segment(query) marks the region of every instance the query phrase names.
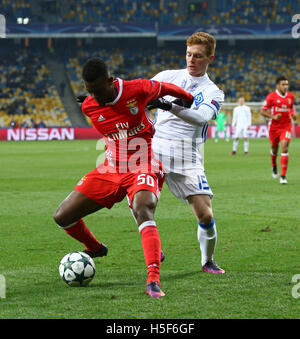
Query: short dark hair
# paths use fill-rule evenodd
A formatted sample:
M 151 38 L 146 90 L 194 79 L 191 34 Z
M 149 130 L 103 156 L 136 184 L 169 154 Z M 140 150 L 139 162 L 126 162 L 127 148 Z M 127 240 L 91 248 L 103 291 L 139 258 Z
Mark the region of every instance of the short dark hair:
M 86 62 L 83 67 L 82 74 L 83 79 L 88 82 L 92 82 L 96 80 L 101 77 L 102 78 L 108 78 L 108 69 L 106 63 L 101 59 L 97 57 L 93 57 Z
M 281 76 L 277 78 L 276 81 L 276 85 L 280 83 L 282 81 L 287 81 L 288 80 L 285 76 Z

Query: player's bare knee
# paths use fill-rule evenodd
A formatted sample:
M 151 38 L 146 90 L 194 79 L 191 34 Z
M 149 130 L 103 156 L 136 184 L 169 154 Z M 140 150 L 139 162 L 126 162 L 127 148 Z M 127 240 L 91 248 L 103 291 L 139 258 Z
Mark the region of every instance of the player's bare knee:
M 201 215 L 199 215 L 197 216 L 200 223 L 207 225 L 211 224 L 211 221 L 212 223 L 214 216 L 213 218 L 213 213 L 209 210 L 207 210 L 203 212 L 202 211 Z
M 151 220 L 153 220 L 154 215 L 157 203 L 157 199 L 153 193 L 145 191 L 139 191 L 134 197 L 132 204 L 132 210 L 135 217 L 138 223 L 139 224 L 146 221 Z
M 139 224 L 149 220 L 153 220 L 154 216 L 155 209 L 156 207 L 156 203 L 152 201 L 148 201 L 148 202 L 141 204 L 137 204 L 134 206 L 133 207 L 133 212 L 138 223 Z
M 57 225 L 62 226 L 61 223 L 61 216 L 59 212 L 59 209 L 57 209 L 53 215 L 53 218 L 56 224 L 59 224 Z
M 53 218 L 57 225 L 58 225 L 63 228 L 64 227 L 68 226 L 69 224 L 69 222 L 62 211 L 61 208 L 58 208 L 55 212 L 53 216 Z

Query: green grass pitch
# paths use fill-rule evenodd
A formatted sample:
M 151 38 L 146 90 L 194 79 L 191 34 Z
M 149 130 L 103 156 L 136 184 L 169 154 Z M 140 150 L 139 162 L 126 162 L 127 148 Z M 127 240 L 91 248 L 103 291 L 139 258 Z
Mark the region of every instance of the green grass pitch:
M 6 142 L 0 142 L 0 249 L 0 273 L 5 279 L 5 298 L 0 296 L 0 318 L 56 318 L 153 319 L 252 318 L 298 318 L 300 314 L 300 299 L 294 298 L 291 291 L 297 287 L 292 281 L 293 276 L 300 273 L 300 214 L 299 210 L 300 174 L 300 139 L 293 139 L 290 148 L 290 161 L 287 177 L 289 181 L 288 185 L 280 185 L 278 180 L 272 179 L 269 155 L 269 145 L 266 139 L 250 140 L 249 157 L 243 156 L 243 142 L 240 141 L 237 156 L 229 157 L 232 145 L 221 139 L 218 144 L 208 139 L 205 150 L 205 163 L 207 179 L 215 194 L 213 205 L 218 234 L 218 243 L 214 259 L 227 273 L 223 275 L 212 275 L 201 272 L 199 245 L 196 236 L 197 224 L 189 207 L 172 196 L 165 184 L 156 213 L 156 218 L 166 259 L 161 268 L 161 284 L 166 296 L 158 300 L 149 298 L 145 292 L 146 271 L 139 233 L 128 208 L 126 200 L 114 206 L 112 210 L 103 210 L 87 217 L 85 222 L 99 240 L 108 245 L 110 254 L 104 259 L 95 258 L 96 276 L 87 288 L 70 288 L 62 281 L 58 273 L 59 260 L 68 252 L 82 250 L 82 246 L 55 225 L 52 216 L 57 206 L 69 193 L 80 178 L 94 167 L 99 153 L 96 149 L 96 141 Z

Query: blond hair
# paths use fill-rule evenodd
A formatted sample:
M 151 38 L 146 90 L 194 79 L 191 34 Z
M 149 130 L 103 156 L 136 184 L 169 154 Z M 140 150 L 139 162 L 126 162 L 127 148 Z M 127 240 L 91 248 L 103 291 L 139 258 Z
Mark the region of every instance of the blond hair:
M 206 49 L 207 55 L 208 56 L 214 55 L 216 46 L 216 42 L 215 38 L 211 35 L 207 33 L 203 32 L 196 32 L 190 36 L 187 40 L 186 42 L 187 46 L 198 45 L 205 45 Z

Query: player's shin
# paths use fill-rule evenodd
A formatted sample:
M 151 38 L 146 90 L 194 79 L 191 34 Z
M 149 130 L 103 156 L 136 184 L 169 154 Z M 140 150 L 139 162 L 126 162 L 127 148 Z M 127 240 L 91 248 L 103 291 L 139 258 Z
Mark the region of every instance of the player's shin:
M 272 150 L 270 152 L 272 167 L 274 167 L 272 168 L 277 167 L 277 154 L 274 154 Z
M 198 222 L 198 230 L 197 234 L 198 240 L 200 244 L 201 256 L 201 262 L 202 266 L 206 264 L 208 260 L 209 261 L 212 260 L 216 245 L 217 241 L 217 233 L 215 224 L 214 219 L 213 219 L 211 223 L 207 225 L 202 223 Z
M 151 281 L 156 281 L 160 285 L 159 275 L 160 273 L 160 267 L 161 247 L 161 243 L 159 233 L 158 233 L 155 221 L 146 221 L 139 226 L 139 231 L 141 235 L 142 239 L 142 245 L 146 264 L 148 273 L 147 284 Z
M 88 251 L 93 252 L 97 252 L 101 248 L 101 244 L 95 237 L 92 233 L 86 226 L 82 218 L 76 222 L 68 226 L 64 227 L 59 226 L 64 229 L 66 233 L 84 245 Z

